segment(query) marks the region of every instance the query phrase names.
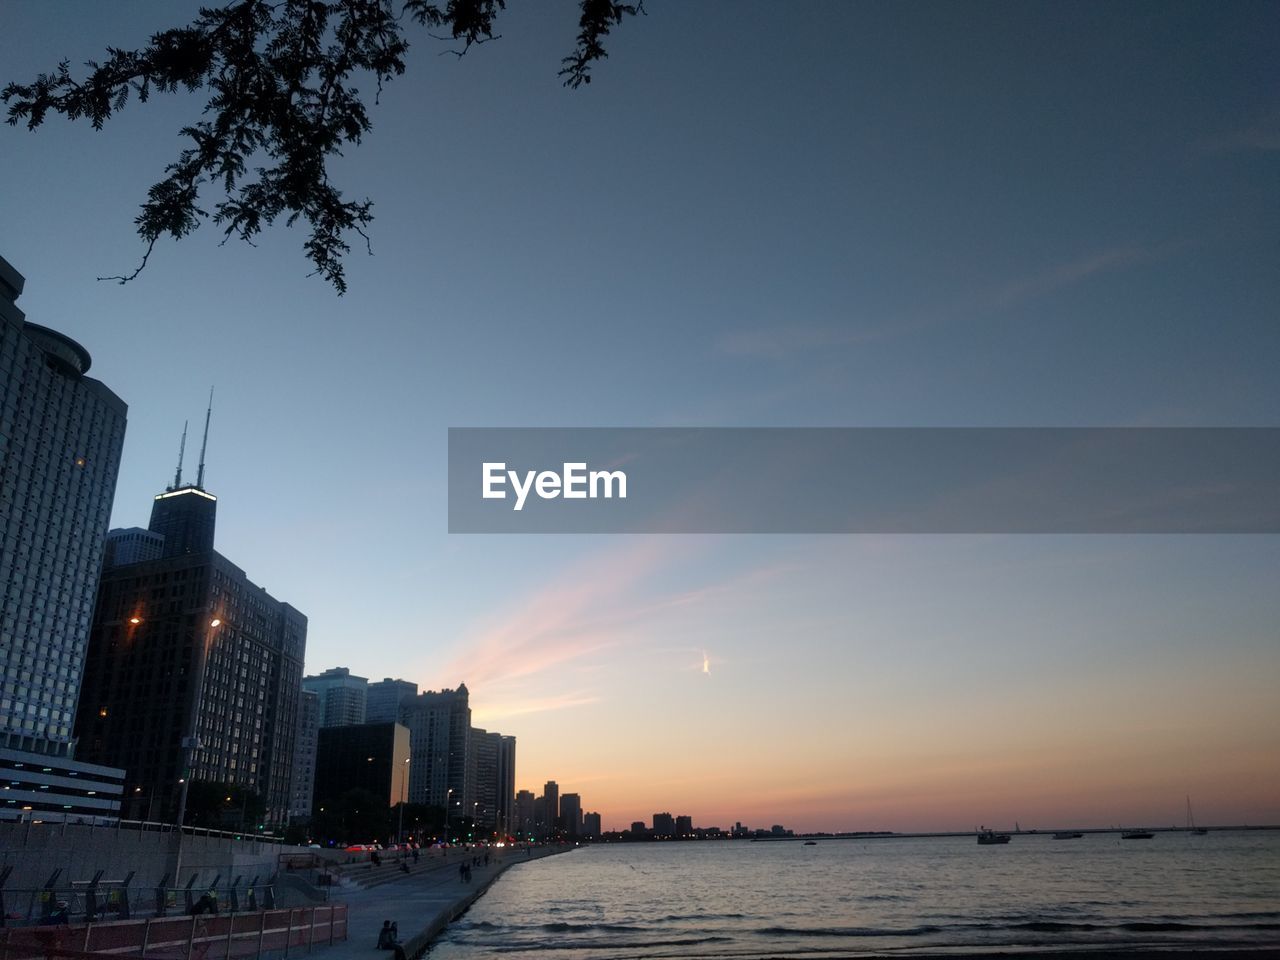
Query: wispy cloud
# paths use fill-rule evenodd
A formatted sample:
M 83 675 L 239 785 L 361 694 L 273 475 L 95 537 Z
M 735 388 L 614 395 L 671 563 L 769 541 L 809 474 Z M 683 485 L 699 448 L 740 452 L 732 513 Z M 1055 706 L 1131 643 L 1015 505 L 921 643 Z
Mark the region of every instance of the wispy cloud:
M 832 348 L 847 347 L 884 339 L 898 332 L 889 328 L 882 329 L 863 327 L 809 324 L 788 324 L 775 327 L 730 332 L 717 340 L 715 346 L 718 352 L 731 356 L 780 359 L 786 356 Z
M 473 710 L 473 720 L 481 725 L 496 720 L 523 715 L 561 710 L 594 704 L 600 702 L 600 697 L 580 692 L 543 697 L 491 702 L 482 700 Z
M 452 656 L 441 665 L 422 665 L 414 674 L 436 676 L 449 685 L 463 679 L 473 690 L 484 689 L 484 696 L 475 698 L 475 717 L 486 720 L 566 709 L 600 702 L 592 684 L 601 675 L 601 655 L 643 640 L 647 653 L 655 652 L 644 626 L 667 612 L 723 601 L 743 592 L 757 592 L 761 584 L 795 568 L 786 562 L 754 567 L 710 584 L 676 592 L 651 591 L 645 580 L 673 562 L 689 562 L 689 542 L 660 537 L 636 538 L 571 565 L 494 619 L 478 626 L 459 641 Z M 689 669 L 697 671 L 724 661 L 699 647 L 680 648 Z
M 995 310 L 1004 309 L 1037 299 L 1086 281 L 1096 276 L 1162 260 L 1189 247 L 1188 242 L 1177 240 L 1153 245 L 1129 244 L 1104 248 L 1046 266 L 988 289 L 956 297 L 935 309 L 919 309 L 913 315 L 878 324 L 862 322 L 846 324 L 787 324 L 726 333 L 715 341 L 715 351 L 726 356 L 780 361 L 797 355 L 808 355 L 886 341 L 977 317 Z
M 1049 266 L 1035 273 L 1012 281 L 995 291 L 988 301 L 988 306 L 998 308 L 1010 306 L 1046 295 L 1059 289 L 1073 285 L 1097 275 L 1155 259 L 1156 255 L 1153 249 L 1139 246 L 1119 246 Z
M 666 549 L 661 538 L 640 538 L 574 565 L 462 640 L 451 660 L 430 672 L 446 677 L 463 677 L 473 685 L 493 684 L 536 674 L 617 644 L 621 638 L 616 628 L 618 619 L 626 616 L 626 598 L 663 562 Z

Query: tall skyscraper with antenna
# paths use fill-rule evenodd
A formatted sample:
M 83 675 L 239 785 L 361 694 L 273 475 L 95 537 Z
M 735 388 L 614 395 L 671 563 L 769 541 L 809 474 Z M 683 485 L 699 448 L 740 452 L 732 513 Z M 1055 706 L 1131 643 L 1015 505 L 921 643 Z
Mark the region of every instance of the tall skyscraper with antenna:
M 211 389 L 195 483 L 184 483 L 185 424 L 173 484 L 153 499 L 148 531 L 112 531 L 110 536 L 138 548 L 108 553 L 102 575 L 76 724 L 85 756 L 126 769 L 126 816 L 173 821 L 180 810 L 184 781 L 244 786 L 256 792 L 266 807 L 265 825 L 284 825 L 289 814 L 307 621 L 305 616 L 250 581 L 245 572 L 215 550 L 217 498 L 204 487 L 213 394 Z
M 208 553 L 212 550 L 216 523 L 217 498 L 204 489 L 205 460 L 212 407 L 213 390 L 211 387 L 196 483 L 183 485 L 182 472 L 187 430 L 185 422 L 173 485 L 154 498 L 148 530 L 164 536 L 163 557 Z

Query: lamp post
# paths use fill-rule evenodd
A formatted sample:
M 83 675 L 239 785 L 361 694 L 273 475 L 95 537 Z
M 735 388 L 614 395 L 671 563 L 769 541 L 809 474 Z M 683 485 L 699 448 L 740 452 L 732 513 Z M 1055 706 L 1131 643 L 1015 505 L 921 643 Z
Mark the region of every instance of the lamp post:
M 183 776 L 180 781 L 181 787 L 176 822 L 180 832 L 184 825 L 194 752 L 200 745 L 198 737 L 199 703 L 202 698 L 207 666 L 208 651 L 213 630 L 220 626 L 223 622 L 215 616 L 208 623 L 199 647 L 196 672 L 196 683 L 193 696 L 190 701 L 187 728 L 189 734 L 183 737 L 182 743 L 183 755 Z
M 446 810 L 445 833 L 445 842 L 449 844 L 450 840 L 451 803 L 451 797 L 453 792 L 453 788 L 448 788 L 446 796 Z
M 190 733 L 182 739 L 183 761 L 183 775 L 180 779 L 181 786 L 176 820 L 177 836 L 173 876 L 175 884 L 179 883 L 183 849 L 183 833 L 194 752 L 199 746 L 197 733 L 199 716 L 199 706 L 203 693 L 209 646 L 215 629 L 222 625 L 222 620 L 215 616 L 206 621 L 198 650 L 195 687 L 188 708 L 188 720 L 186 728 Z M 140 619 L 135 617 L 130 622 L 137 624 Z

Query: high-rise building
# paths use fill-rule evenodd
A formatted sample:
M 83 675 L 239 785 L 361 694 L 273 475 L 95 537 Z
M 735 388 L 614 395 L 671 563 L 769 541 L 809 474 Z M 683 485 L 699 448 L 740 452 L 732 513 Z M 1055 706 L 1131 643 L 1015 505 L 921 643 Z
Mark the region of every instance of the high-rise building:
M 570 837 L 576 837 L 582 835 L 582 810 L 580 794 L 574 793 L 565 793 L 560 798 L 560 818 L 565 834 Z
M 535 824 L 535 797 L 531 791 L 522 789 L 516 793 L 514 804 L 514 823 L 511 829 L 516 836 L 522 839 L 527 839 L 531 836 L 536 835 Z
M 692 818 L 686 815 L 676 816 L 675 827 L 675 833 L 677 836 L 684 837 L 692 836 L 693 830 Z
M 126 423 L 127 405 L 100 381 L 85 376 L 92 362 L 86 349 L 59 332 L 28 322 L 16 302 L 26 282 L 20 273 L 0 257 L 0 770 L 7 785 L 0 800 L 0 818 L 18 817 L 27 811 L 118 817 L 125 771 L 75 758 L 74 722 L 104 545 L 116 483 Z
M 546 800 L 545 796 L 539 795 L 533 801 L 533 820 L 531 830 L 532 835 L 538 839 L 545 839 L 549 834 Z
M 141 528 L 134 527 L 110 530 L 107 536 L 104 562 L 106 566 L 125 565 L 159 558 L 163 555 L 164 539 L 163 535 Z
M 498 749 L 497 795 L 496 828 L 506 836 L 514 831 L 515 812 L 514 805 L 516 769 L 516 738 L 512 736 L 501 736 Z
M 474 817 L 477 830 L 484 834 L 492 832 L 497 826 L 498 769 L 500 748 L 502 738 L 500 734 L 473 728 L 470 735 L 470 751 L 469 755 L 470 775 L 472 785 L 471 806 L 465 813 Z
M 409 731 L 398 723 L 380 723 L 320 728 L 318 742 L 313 810 L 335 802 L 352 789 L 365 789 L 390 807 L 403 801 L 408 795 Z
M 597 812 L 588 812 L 583 814 L 583 828 L 582 833 L 584 837 L 592 839 L 599 839 L 602 833 L 601 824 L 601 815 Z
M 399 679 L 386 678 L 382 681 L 369 683 L 367 687 L 366 698 L 365 723 L 398 722 L 401 701 L 415 697 L 418 693 L 418 687 L 416 683 Z
M 554 781 L 547 781 L 544 786 L 546 836 L 554 835 L 561 828 L 560 819 L 559 790 L 558 784 Z
M 320 724 L 321 728 L 346 725 L 358 725 L 366 722 L 366 711 L 368 682 L 366 678 L 353 675 L 347 667 L 336 667 L 325 671 L 318 675 L 304 677 L 302 682 L 304 689 L 315 691 L 320 697 Z
M 320 718 L 319 706 L 320 698 L 317 692 L 303 689 L 300 693 L 298 715 L 298 732 L 295 744 L 290 819 L 300 819 L 309 817 L 312 811 L 315 780 L 315 770 Z
M 125 797 L 133 806 L 130 814 L 175 820 L 185 779 L 235 785 L 253 790 L 264 803 L 267 823 L 285 824 L 294 798 L 291 789 L 307 623 L 306 616 L 250 581 L 244 571 L 213 549 L 213 524 L 217 500 L 203 488 L 203 452 L 197 484 L 181 485 L 181 465 L 173 485 L 154 499 L 150 530 L 165 537 L 160 558 L 103 567 L 77 718 L 77 731 L 85 758 L 127 769 Z
M 512 815 L 515 775 L 515 738 L 472 728 L 470 738 L 471 801 L 477 825 L 487 832 L 509 833 Z
M 675 820 L 669 812 L 653 813 L 652 828 L 653 834 L 657 837 L 671 837 L 675 835 Z
M 470 817 L 474 800 L 472 793 L 470 753 L 471 715 L 468 689 L 461 683 L 456 690 L 427 691 L 400 701 L 400 722 L 409 729 L 412 761 L 410 765 L 410 802 L 433 805 L 445 809 L 450 819 Z

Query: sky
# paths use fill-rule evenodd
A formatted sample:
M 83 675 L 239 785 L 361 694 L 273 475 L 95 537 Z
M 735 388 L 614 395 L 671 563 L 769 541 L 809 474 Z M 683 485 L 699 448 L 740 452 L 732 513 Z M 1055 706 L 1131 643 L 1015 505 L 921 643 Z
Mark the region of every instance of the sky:
M 368 678 L 403 677 L 430 689 L 468 684 L 476 725 L 516 736 L 518 788 L 554 779 L 614 828 L 665 810 L 708 824 L 831 830 L 1183 823 L 1188 795 L 1199 823 L 1280 823 L 1280 542 L 1273 536 L 449 536 L 446 524 L 446 429 L 461 426 L 1280 426 L 1280 29 L 1274 3 L 645 3 L 646 14 L 616 27 L 591 86 L 567 91 L 555 74 L 577 31 L 573 3 L 511 4 L 494 40 L 458 59 L 423 37 L 371 113 L 373 132 L 332 167 L 346 195 L 373 199 L 372 257 L 353 249 L 344 298 L 308 271 L 301 229 L 273 228 L 252 248 L 206 226 L 179 243 L 162 239 L 143 274 L 126 286 L 94 279 L 132 271 L 143 253 L 132 220 L 204 101 L 184 94 L 131 105 L 100 130 L 54 118 L 36 132 L 0 127 L 0 251 L 28 280 L 19 307 L 88 348 L 93 369 L 131 408 L 112 525 L 146 526 L 152 496 L 171 481 L 184 420 L 196 430 L 216 386 L 205 486 L 220 498 L 217 548 L 264 588 L 308 614 L 307 672 L 343 665 Z M 198 3 L 0 0 L 0 81 L 29 80 L 66 58 L 76 65 L 185 21 Z

